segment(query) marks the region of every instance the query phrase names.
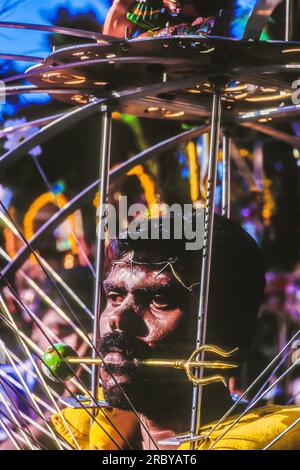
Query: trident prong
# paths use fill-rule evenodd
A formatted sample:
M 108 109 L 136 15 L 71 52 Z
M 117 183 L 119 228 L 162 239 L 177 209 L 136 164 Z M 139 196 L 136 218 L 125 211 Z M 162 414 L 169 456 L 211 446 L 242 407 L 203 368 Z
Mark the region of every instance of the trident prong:
M 163 367 L 172 368 L 185 371 L 189 381 L 196 385 L 208 385 L 217 382 L 221 382 L 227 387 L 225 377 L 218 374 L 208 377 L 202 378 L 196 377 L 192 370 L 201 368 L 206 369 L 218 369 L 223 370 L 237 368 L 239 365 L 221 361 L 211 361 L 197 360 L 199 355 L 206 352 L 215 354 L 220 357 L 228 358 L 235 354 L 238 350 L 238 348 L 228 352 L 214 345 L 203 345 L 192 353 L 188 360 L 179 359 L 175 360 L 154 359 L 140 360 L 135 359 L 128 362 L 133 362 L 136 366 L 159 367 Z M 56 350 L 60 345 L 58 344 L 46 351 L 43 357 L 43 363 L 47 366 L 48 376 L 52 372 L 56 375 L 64 374 L 61 377 L 62 380 L 67 380 L 76 373 L 73 369 L 67 370 L 61 368 L 66 363 L 70 365 L 83 364 L 106 366 L 105 362 L 100 358 L 82 357 L 78 357 L 74 351 L 72 351 L 72 356 L 68 355 L 70 351 L 67 348 L 65 353 L 58 354 Z
M 206 352 L 214 353 L 218 356 L 227 358 L 230 357 L 238 351 L 238 348 L 228 352 L 214 345 L 203 345 L 194 351 L 191 355 L 188 360 L 152 360 L 136 361 L 136 365 L 160 367 L 172 367 L 179 370 L 185 370 L 188 380 L 195 385 L 207 385 L 218 382 L 222 382 L 227 387 L 226 378 L 219 374 L 204 378 L 198 378 L 193 374 L 192 370 L 201 368 L 210 369 L 224 369 L 222 370 L 237 368 L 239 365 L 218 361 L 200 361 L 196 359 L 201 353 Z
M 195 385 L 209 385 L 218 382 L 222 382 L 227 388 L 227 383 L 225 377 L 219 374 L 210 377 L 202 378 L 197 377 L 192 373 L 192 369 L 196 368 L 217 369 L 228 369 L 237 368 L 239 365 L 224 362 L 216 361 L 197 361 L 197 358 L 201 353 L 206 352 L 214 353 L 218 356 L 227 358 L 232 356 L 239 350 L 236 347 L 234 350 L 227 352 L 220 348 L 216 346 L 212 345 L 203 345 L 195 350 L 187 361 L 186 360 L 185 368 L 188 379 Z

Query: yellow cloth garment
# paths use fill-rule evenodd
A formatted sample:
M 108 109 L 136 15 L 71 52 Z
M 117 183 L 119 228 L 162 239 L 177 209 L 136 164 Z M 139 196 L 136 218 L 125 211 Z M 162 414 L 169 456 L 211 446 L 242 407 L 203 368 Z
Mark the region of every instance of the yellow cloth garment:
M 277 406 L 266 406 L 254 410 L 246 414 L 212 449 L 219 450 L 261 450 L 291 424 L 300 417 L 300 407 L 292 406 L 287 407 Z M 85 450 L 89 449 L 100 450 L 111 450 L 115 448 L 111 440 L 95 421 L 90 429 L 90 417 L 84 410 L 67 408 L 62 412 L 81 448 Z M 133 413 L 114 409 L 105 409 L 105 412 L 126 439 L 130 439 L 138 429 L 139 425 L 138 421 Z M 271 450 L 300 450 L 300 424 L 298 424 L 273 446 Z M 198 450 L 207 450 L 215 439 L 221 435 L 232 424 L 236 416 L 229 418 L 217 428 L 208 439 L 199 443 Z M 52 417 L 52 422 L 57 432 L 75 448 L 74 442 L 59 414 Z M 124 443 L 120 437 L 102 414 L 98 412 L 97 419 L 109 435 L 117 441 L 120 447 L 124 448 Z M 207 434 L 212 427 L 214 423 L 201 428 L 200 433 Z M 189 443 L 180 446 L 179 450 L 189 450 Z
M 138 429 L 138 420 L 133 413 L 112 408 L 103 408 L 103 413 L 99 410 L 97 410 L 94 423 L 90 426 L 91 415 L 82 408 L 73 409 L 71 408 L 66 408 L 61 411 L 64 418 L 59 414 L 51 415 L 51 421 L 57 433 L 75 449 L 79 449 L 78 448 L 66 425 L 66 422 L 76 440 L 79 446 L 83 450 L 113 450 L 119 448 L 113 443 L 112 438 L 122 448 L 126 447 L 122 436 L 129 441 L 135 434 Z M 99 399 L 104 400 L 101 388 L 99 394 Z M 119 431 L 120 435 L 118 433 L 110 423 L 110 420 Z M 91 414 L 91 409 L 88 410 Z
M 278 406 L 272 405 L 255 409 L 249 412 L 211 448 L 215 450 L 261 450 L 282 432 L 287 429 L 290 425 L 300 417 L 300 407 L 294 406 Z M 300 422 L 296 426 L 271 447 L 272 450 L 300 450 Z M 235 420 L 238 416 L 232 416 L 222 423 L 218 427 L 205 441 L 199 442 L 198 450 L 207 450 L 215 440 L 225 432 Z M 208 434 L 214 423 L 201 428 L 200 434 Z M 189 449 L 188 443 L 180 447 L 180 450 L 184 450 Z

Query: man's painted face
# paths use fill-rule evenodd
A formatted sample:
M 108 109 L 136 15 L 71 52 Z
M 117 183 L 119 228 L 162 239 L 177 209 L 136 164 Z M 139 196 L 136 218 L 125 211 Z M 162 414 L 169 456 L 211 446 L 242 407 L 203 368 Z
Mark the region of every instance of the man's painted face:
M 113 374 L 114 379 L 104 366 L 101 370 L 101 377 L 106 398 L 113 406 L 126 407 L 116 382 L 123 387 L 137 407 L 142 406 L 139 402 L 147 399 L 146 395 L 154 385 L 159 385 L 162 378 L 162 371 L 137 367 L 133 359 L 160 358 L 177 358 L 182 356 L 182 344 L 186 349 L 186 327 L 180 328 L 186 316 L 186 295 L 192 295 L 183 290 L 168 268 L 161 272 L 161 266 L 156 269 L 154 266 L 141 265 L 117 264 L 104 283 L 106 306 L 101 316 L 100 323 L 101 342 L 100 349 L 106 363 Z M 170 373 L 164 370 L 163 378 Z

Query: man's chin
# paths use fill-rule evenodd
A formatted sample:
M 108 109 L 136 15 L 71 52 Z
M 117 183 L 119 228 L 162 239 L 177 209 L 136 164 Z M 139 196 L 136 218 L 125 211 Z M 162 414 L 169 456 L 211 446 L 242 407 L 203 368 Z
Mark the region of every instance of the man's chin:
M 119 387 L 123 387 L 127 384 L 130 384 L 132 381 L 132 375 L 125 372 L 120 373 L 118 370 L 118 373 L 110 374 L 104 370 L 101 374 L 101 380 L 104 385 L 105 383 L 105 387 L 108 391 L 110 388 Z
M 133 407 L 139 413 L 143 412 L 145 406 L 146 398 L 143 393 L 142 389 L 138 387 L 130 381 L 126 381 L 122 382 L 117 381 L 118 385 L 114 385 L 108 386 L 103 384 L 104 397 L 106 401 L 111 407 L 121 409 L 121 410 L 132 411 Z
M 130 411 L 134 408 L 139 413 L 149 416 L 163 412 L 168 408 L 176 403 L 178 392 L 184 382 L 186 386 L 186 380 L 182 381 L 177 371 L 171 370 L 162 374 L 161 369 L 151 370 L 151 375 L 148 370 L 121 366 L 114 364 L 109 364 L 109 370 L 102 368 L 100 374 L 104 394 L 104 398 L 111 407 L 123 410 Z

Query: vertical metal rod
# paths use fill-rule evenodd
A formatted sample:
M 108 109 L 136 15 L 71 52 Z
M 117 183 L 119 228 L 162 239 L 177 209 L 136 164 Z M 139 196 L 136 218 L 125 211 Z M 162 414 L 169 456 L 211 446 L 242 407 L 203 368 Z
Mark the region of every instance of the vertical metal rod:
M 102 235 L 105 233 L 106 218 L 105 216 L 109 185 L 109 176 L 111 152 L 112 119 L 110 110 L 106 106 L 101 109 L 102 113 L 102 125 L 100 156 L 100 184 L 99 191 L 100 195 L 99 210 L 99 221 L 97 227 L 97 232 L 96 263 L 96 274 L 94 298 L 94 307 L 93 348 L 92 358 L 96 358 L 99 345 L 100 333 L 100 312 L 102 300 L 102 292 L 101 285 L 104 263 L 104 252 L 105 240 Z M 99 365 L 93 365 L 92 370 L 91 393 L 96 404 L 98 399 L 99 379 Z
M 293 17 L 292 19 L 293 11 L 293 0 L 286 0 L 285 22 L 285 41 L 291 41 L 293 33 L 292 34 Z
M 230 205 L 231 183 L 231 158 L 230 154 L 231 140 L 229 136 L 227 131 L 224 131 L 223 140 L 223 166 L 222 171 L 223 175 L 222 182 L 222 215 L 229 219 L 230 217 L 230 211 L 231 207 Z
M 206 338 L 207 314 L 208 306 L 210 275 L 212 247 L 213 234 L 214 214 L 216 185 L 217 169 L 220 129 L 221 117 L 221 99 L 222 95 L 221 91 L 215 89 L 213 99 L 212 118 L 210 140 L 210 147 L 209 166 L 207 190 L 205 217 L 204 244 L 203 248 L 201 280 L 199 306 L 197 332 L 196 348 L 198 349 L 201 345 L 205 344 Z M 194 385 L 193 390 L 192 406 L 191 429 L 191 437 L 195 436 L 200 428 L 201 418 L 202 386 L 198 385 Z M 199 376 L 203 376 L 203 368 L 198 373 Z M 204 356 L 199 359 L 204 361 Z M 191 447 L 195 446 L 192 442 Z

